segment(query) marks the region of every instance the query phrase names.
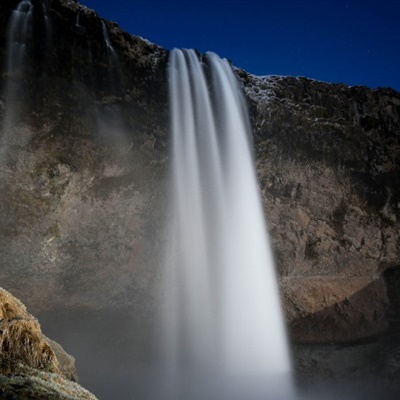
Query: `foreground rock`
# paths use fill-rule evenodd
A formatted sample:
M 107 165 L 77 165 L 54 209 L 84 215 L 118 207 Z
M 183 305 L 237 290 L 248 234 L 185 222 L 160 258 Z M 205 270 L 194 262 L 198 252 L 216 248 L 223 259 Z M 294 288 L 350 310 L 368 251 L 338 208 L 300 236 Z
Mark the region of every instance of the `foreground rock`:
M 73 358 L 65 353 L 60 345 L 46 338 L 42 333 L 38 321 L 27 312 L 24 304 L 0 287 L 0 397 L 6 399 L 14 399 L 23 400 L 27 399 L 54 400 L 72 399 L 95 400 L 94 396 L 76 383 L 77 377 Z

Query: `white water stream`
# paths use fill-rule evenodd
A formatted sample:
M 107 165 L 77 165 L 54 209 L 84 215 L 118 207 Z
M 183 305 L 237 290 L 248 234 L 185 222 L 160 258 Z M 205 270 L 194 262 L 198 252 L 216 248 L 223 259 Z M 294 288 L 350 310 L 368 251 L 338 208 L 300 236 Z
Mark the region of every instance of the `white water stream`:
M 292 396 L 291 366 L 274 265 L 265 224 L 253 160 L 247 110 L 235 76 L 228 62 L 209 52 L 201 61 L 193 50 L 172 50 L 170 57 L 169 72 L 172 124 L 173 195 L 172 206 L 172 242 L 169 258 L 170 269 L 167 283 L 166 306 L 165 360 L 170 374 L 170 398 L 288 399 Z
M 7 35 L 8 42 L 7 43 L 7 72 L 9 73 L 17 71 L 24 65 L 24 61 L 27 40 L 30 38 L 32 26 L 32 22 L 33 6 L 31 0 L 22 0 L 11 14 Z

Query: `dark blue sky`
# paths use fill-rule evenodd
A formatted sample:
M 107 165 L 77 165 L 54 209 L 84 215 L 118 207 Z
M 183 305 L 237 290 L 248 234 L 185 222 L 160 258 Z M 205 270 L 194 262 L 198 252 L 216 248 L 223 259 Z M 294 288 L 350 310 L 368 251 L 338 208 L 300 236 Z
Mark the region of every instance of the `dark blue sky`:
M 303 76 L 324 81 L 352 85 L 365 85 L 371 87 L 392 87 L 400 92 L 400 0 L 205 0 L 80 0 L 81 4 L 93 9 L 102 17 L 117 22 L 124 30 L 147 39 L 168 49 L 176 47 L 195 48 L 202 52 L 213 51 L 231 60 L 233 64 L 257 75 L 284 75 Z

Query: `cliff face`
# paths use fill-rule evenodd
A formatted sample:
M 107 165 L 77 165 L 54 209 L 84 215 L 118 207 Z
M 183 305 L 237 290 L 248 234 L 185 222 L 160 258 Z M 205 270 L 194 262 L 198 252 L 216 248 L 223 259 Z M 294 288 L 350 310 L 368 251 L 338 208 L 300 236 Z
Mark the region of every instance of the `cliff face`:
M 145 302 L 154 271 L 157 251 L 160 247 L 156 229 L 162 214 L 159 199 L 164 197 L 162 178 L 165 172 L 165 138 L 167 119 L 165 72 L 166 52 L 156 46 L 122 32 L 115 24 L 103 21 L 93 12 L 72 1 L 53 0 L 47 2 L 33 1 L 32 32 L 26 39 L 25 65 L 7 71 L 7 64 L 12 51 L 6 29 L 18 1 L 1 1 L 0 64 L 4 66 L 1 76 L 2 145 L 0 179 L 0 245 L 3 262 L 0 275 L 3 282 L 34 309 L 72 305 L 98 307 Z
M 165 218 L 168 132 L 168 113 L 166 75 L 167 51 L 125 33 L 115 24 L 100 20 L 96 14 L 73 1 L 53 0 L 42 2 L 32 0 L 34 33 L 27 42 L 28 69 L 7 69 L 7 22 L 18 1 L 5 0 L 0 3 L 0 64 L 5 65 L 1 75 L 0 112 L 3 142 L 0 163 L 0 251 L 2 256 L 1 281 L 35 310 L 69 306 L 96 308 L 131 306 L 138 312 L 146 313 L 153 307 Z M 248 99 L 253 127 L 256 163 L 283 291 L 284 303 L 293 337 L 300 341 L 345 341 L 373 335 L 385 330 L 397 311 L 387 312 L 397 300 L 387 286 L 399 277 L 396 268 L 400 264 L 399 207 L 400 94 L 391 90 L 327 84 L 302 78 L 280 77 L 258 78 L 237 69 Z
M 252 109 L 257 165 L 279 271 L 282 278 L 284 296 L 293 335 L 297 340 L 316 341 L 350 340 L 384 331 L 388 324 L 388 297 L 385 278 L 391 270 L 396 277 L 400 253 L 399 227 L 400 207 L 399 201 L 400 113 L 400 94 L 390 89 L 371 90 L 364 87 L 350 87 L 313 81 L 305 78 L 253 77 L 242 71 L 238 71 L 252 104 Z

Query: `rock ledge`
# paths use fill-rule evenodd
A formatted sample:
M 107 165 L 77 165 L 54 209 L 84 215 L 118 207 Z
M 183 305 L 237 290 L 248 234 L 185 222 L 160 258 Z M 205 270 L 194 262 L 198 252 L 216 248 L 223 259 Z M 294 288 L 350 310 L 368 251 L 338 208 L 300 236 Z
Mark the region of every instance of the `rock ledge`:
M 74 359 L 65 352 L 60 345 L 45 337 L 36 318 L 28 313 L 25 306 L 17 299 L 4 289 L 0 288 L 0 398 L 21 400 L 28 399 L 49 399 L 53 400 L 69 399 L 96 400 L 96 397 L 81 387 L 76 382 L 77 376 L 74 364 Z

